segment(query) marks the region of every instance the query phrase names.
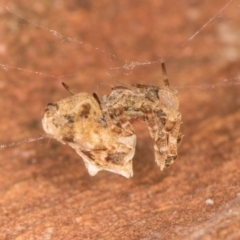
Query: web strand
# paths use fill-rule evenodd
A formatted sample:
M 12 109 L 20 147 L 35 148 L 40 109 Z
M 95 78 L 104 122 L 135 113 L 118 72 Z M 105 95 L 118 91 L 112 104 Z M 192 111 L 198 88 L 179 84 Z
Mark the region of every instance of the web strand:
M 130 61 L 132 62 L 124 61 L 126 62 L 125 65 L 117 67 L 111 68 L 109 69 L 116 70 L 122 69 L 129 70 L 133 70 L 135 67 L 142 66 L 150 65 L 155 64 L 159 64 L 162 62 L 166 62 L 174 56 L 182 49 L 200 33 L 212 22 L 219 16 L 223 13 L 223 11 L 234 1 L 232 0 L 231 0 L 223 7 L 212 17 L 198 30 L 178 47 L 171 53 L 168 55 L 158 60 L 152 61 L 139 62 L 135 61 Z
M 221 82 L 213 84 L 203 84 L 195 85 L 191 85 L 177 86 L 173 88 L 175 89 L 200 89 L 204 90 L 217 88 L 221 87 L 225 87 L 238 86 L 240 85 L 240 77 L 235 77 L 233 78 L 221 80 Z
M 129 61 L 125 60 L 125 65 L 117 67 L 109 68 L 111 70 L 116 70 L 123 69 L 131 72 L 134 68 L 139 67 L 156 64 L 161 64 L 162 61 L 168 61 L 182 49 L 191 41 L 196 38 L 199 34 L 205 30 L 208 25 L 212 23 L 215 19 L 222 15 L 223 13 L 229 6 L 234 0 L 230 0 L 212 17 L 198 30 L 193 34 L 185 41 L 178 46 L 173 52 L 166 56 L 160 59 L 153 61 L 145 61 L 141 62 L 135 61 Z M 36 24 L 30 20 L 15 12 L 8 7 L 0 3 L 0 5 L 10 13 L 23 20 L 30 26 L 41 29 L 49 33 L 61 41 L 66 41 L 89 47 L 101 53 L 106 54 L 112 59 L 123 60 L 116 57 L 116 55 L 110 53 L 102 49 L 95 47 L 71 37 L 66 36 L 55 30 Z M 226 79 L 218 83 L 210 84 L 191 85 L 179 86 L 173 87 L 176 89 L 211 89 L 219 87 L 236 86 L 240 86 L 240 78 L 238 75 L 237 77 Z M 8 64 L 0 63 L 0 67 L 6 71 L 10 69 L 29 73 L 49 77 L 49 78 L 60 79 L 70 77 L 77 76 L 80 75 L 75 73 L 71 74 L 59 75 L 50 74 L 38 71 L 34 71 L 22 68 L 9 65 Z M 23 144 L 41 140 L 47 137 L 43 136 L 35 138 L 30 138 L 8 144 L 4 144 L 0 145 L 0 149 L 7 148 Z M 110 75 L 109 73 L 105 73 Z
M 118 70 L 123 69 L 128 71 L 132 71 L 135 68 L 139 66 L 144 66 L 156 64 L 161 64 L 162 61 L 166 62 L 179 52 L 182 49 L 200 33 L 211 23 L 218 17 L 223 13 L 223 12 L 234 0 L 230 0 L 212 17 L 198 30 L 191 36 L 185 41 L 176 48 L 173 52 L 166 56 L 160 59 L 153 61 L 143 61 L 145 62 L 131 61 L 125 60 L 125 64 L 122 66 L 109 68 L 109 70 Z M 7 11 L 28 23 L 28 25 L 42 29 L 50 33 L 54 36 L 62 41 L 67 41 L 90 47 L 95 50 L 108 55 L 113 59 L 122 60 L 118 58 L 117 57 L 117 56 L 97 47 L 94 47 L 88 44 L 78 40 L 77 39 L 66 36 L 57 31 L 34 23 L 30 20 L 15 12 L 8 7 L 0 3 L 0 7 L 1 6 L 7 10 Z M 21 68 L 7 65 L 8 64 L 1 63 L 0 66 L 4 69 L 6 70 L 10 68 L 11 69 L 15 69 L 19 71 L 23 71 L 36 74 L 45 76 L 57 79 L 60 79 L 70 77 L 78 76 L 80 74 L 74 74 L 76 73 L 71 74 L 61 75 L 59 76 L 45 73 L 38 71 L 34 71 Z
M 114 59 L 117 57 L 113 54 L 112 54 L 105 50 L 101 49 L 98 47 L 94 47 L 88 44 L 78 40 L 76 38 L 72 38 L 68 36 L 66 36 L 55 30 L 47 28 L 47 27 L 39 25 L 26 18 L 10 9 L 10 8 L 6 6 L 1 3 L 0 2 L 0 6 L 1 6 L 5 9 L 10 13 L 27 22 L 28 24 L 29 25 L 37 28 L 42 29 L 48 32 L 54 36 L 55 37 L 59 39 L 64 42 L 64 41 L 73 42 L 83 46 L 90 47 L 97 51 L 102 52 L 100 53 L 106 54 L 113 59 Z
M 218 17 L 221 16 L 221 15 L 226 8 L 234 1 L 232 0 L 231 0 L 223 7 L 212 17 L 197 31 L 184 42 L 178 47 L 173 51 L 174 52 L 168 55 L 168 56 L 164 58 L 165 63 L 166 62 L 173 56 L 188 44 L 188 42 L 192 41 L 196 36 L 200 33 L 212 22 Z
M 43 136 L 39 136 L 41 137 L 31 138 L 25 139 L 20 141 L 7 144 L 2 144 L 0 145 L 0 149 L 3 149 L 12 147 L 20 145 L 24 143 L 28 143 L 38 141 L 43 139 L 47 137 Z

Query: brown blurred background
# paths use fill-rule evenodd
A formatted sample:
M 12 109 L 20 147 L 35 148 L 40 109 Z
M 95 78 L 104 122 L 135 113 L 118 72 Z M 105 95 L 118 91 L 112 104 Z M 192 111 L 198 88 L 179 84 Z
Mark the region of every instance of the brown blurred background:
M 136 153 L 134 159 L 134 177 L 129 179 L 107 172 L 100 172 L 94 177 L 89 176 L 80 157 L 72 149 L 53 140 L 44 140 L 20 145 L 0 150 L 0 239 L 142 239 L 240 239 L 240 148 L 240 110 L 240 17 L 240 1 L 205 1 L 121 0 L 114 1 L 106 0 L 71 0 L 33 1 L 0 1 L 0 144 L 16 142 L 43 134 L 41 123 L 42 113 L 47 103 L 57 101 L 70 95 L 61 86 L 62 80 L 77 92 L 96 92 L 100 95 L 109 93 L 116 79 L 126 83 L 137 83 L 155 85 L 162 85 L 159 60 L 165 59 L 171 86 L 179 91 L 180 108 L 183 118 L 182 131 L 185 136 L 179 151 L 179 157 L 173 166 L 161 172 L 154 162 L 152 142 L 145 124 L 141 122 L 134 124 L 138 137 Z M 229 4 L 221 14 L 216 15 L 228 2 Z M 187 40 L 203 28 L 193 39 Z

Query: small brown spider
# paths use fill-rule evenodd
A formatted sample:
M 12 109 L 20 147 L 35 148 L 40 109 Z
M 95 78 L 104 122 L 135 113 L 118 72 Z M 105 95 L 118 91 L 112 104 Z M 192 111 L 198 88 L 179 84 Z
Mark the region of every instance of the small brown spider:
M 110 95 L 105 95 L 100 100 L 96 94 L 91 95 L 87 93 L 82 93 L 74 94 L 64 82 L 63 86 L 73 95 L 54 104 L 50 103 L 46 108 L 42 122 L 44 131 L 51 137 L 74 148 L 83 159 L 90 175 L 94 175 L 101 170 L 105 170 L 120 174 L 128 178 L 133 175 L 132 164 L 132 159 L 135 153 L 136 137 L 130 121 L 134 120 L 141 119 L 147 122 L 149 128 L 150 134 L 154 141 L 155 159 L 161 170 L 173 163 L 177 156 L 177 147 L 183 136 L 179 132 L 181 118 L 181 114 L 177 111 L 178 107 L 178 101 L 177 92 L 169 88 L 169 85 L 164 64 L 162 64 L 165 86 L 164 88 L 145 85 L 128 85 L 124 84 L 113 88 Z
M 104 112 L 107 111 L 116 126 L 119 122 L 123 127 L 126 121 L 127 123 L 132 120 L 141 119 L 147 122 L 150 134 L 154 142 L 155 161 L 159 165 L 161 170 L 173 163 L 177 157 L 177 148 L 182 139 L 182 134 L 180 133 L 181 115 L 178 111 L 179 103 L 177 93 L 177 91 L 170 88 L 164 63 L 162 63 L 163 79 L 164 79 L 165 87 L 161 88 L 154 86 L 135 84 L 137 85 L 130 85 L 122 84 L 122 86 L 113 87 L 111 94 L 103 97 Z

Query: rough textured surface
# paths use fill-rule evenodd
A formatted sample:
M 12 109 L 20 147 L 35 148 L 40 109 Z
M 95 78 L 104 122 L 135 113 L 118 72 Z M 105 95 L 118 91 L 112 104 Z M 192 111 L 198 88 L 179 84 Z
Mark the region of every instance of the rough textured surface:
M 221 9 L 228 1 L 160 1 L 156 0 L 144 1 L 89 1 L 46 1 L 2 1 L 14 12 L 30 20 L 30 23 L 22 19 L 0 6 L 0 53 L 1 59 L 0 78 L 0 143 L 9 143 L 42 134 L 41 123 L 42 113 L 47 103 L 57 101 L 69 95 L 61 86 L 61 81 L 65 82 L 76 92 L 97 92 L 103 94 L 108 93 L 116 78 L 124 82 L 157 85 L 162 84 L 160 64 L 139 65 L 132 69 L 121 68 L 111 69 L 135 62 L 155 61 L 165 56 L 170 83 L 179 91 L 180 108 L 183 118 L 182 132 L 185 136 L 179 151 L 179 159 L 168 169 L 161 172 L 154 162 L 152 143 L 144 123 L 135 124 L 138 138 L 136 154 L 134 158 L 134 178 L 128 179 L 104 171 L 93 177 L 89 176 L 79 156 L 71 149 L 53 140 L 45 140 L 32 143 L 28 143 L 0 150 L 0 240 L 23 239 L 59 240 L 65 239 L 240 239 L 240 172 L 239 165 L 240 147 L 240 109 L 239 84 L 240 44 L 239 1 L 232 1 L 228 7 L 191 41 L 186 41 Z

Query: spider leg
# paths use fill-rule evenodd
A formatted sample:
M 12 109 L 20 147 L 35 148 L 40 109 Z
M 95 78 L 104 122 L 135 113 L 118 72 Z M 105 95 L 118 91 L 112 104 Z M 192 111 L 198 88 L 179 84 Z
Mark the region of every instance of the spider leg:
M 163 131 L 163 128 L 164 126 L 160 120 L 159 120 L 154 112 L 151 112 L 147 114 L 146 121 L 147 121 L 150 134 L 154 142 L 154 150 L 155 162 L 157 163 L 161 170 L 163 170 L 165 166 L 165 162 L 168 156 L 168 138 L 167 133 Z
M 178 111 L 172 112 L 167 111 L 169 110 L 164 109 L 160 116 L 154 112 L 150 112 L 145 115 L 147 115 L 146 120 L 148 124 L 149 131 L 151 136 L 154 141 L 154 153 L 156 162 L 159 166 L 161 170 L 169 166 L 174 162 L 177 157 L 177 150 L 178 146 L 182 139 L 182 135 L 179 132 L 181 120 L 181 115 Z
M 167 167 L 174 163 L 177 157 L 177 150 L 180 143 L 182 139 L 182 134 L 179 133 L 181 121 L 181 115 L 180 113 L 176 111 L 169 116 L 167 117 L 165 126 L 164 127 L 163 131 L 167 134 L 168 142 L 168 155 L 166 160 L 165 161 L 165 166 Z
M 168 135 L 166 133 L 162 132 L 161 131 L 158 135 L 157 140 L 156 138 L 154 146 L 155 160 L 156 162 L 162 171 L 166 166 L 166 162 L 168 159 L 168 147 L 169 149 L 168 142 Z

